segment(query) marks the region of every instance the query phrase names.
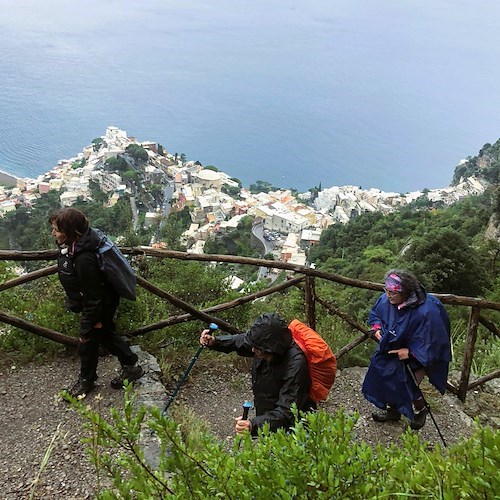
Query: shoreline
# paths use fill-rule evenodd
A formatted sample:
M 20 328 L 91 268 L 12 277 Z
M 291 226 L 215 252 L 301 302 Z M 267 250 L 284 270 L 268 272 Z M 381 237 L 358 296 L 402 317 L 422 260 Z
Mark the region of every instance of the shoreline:
M 17 186 L 17 182 L 19 178 L 13 175 L 8 173 L 1 170 L 0 171 L 0 185 L 7 186 Z

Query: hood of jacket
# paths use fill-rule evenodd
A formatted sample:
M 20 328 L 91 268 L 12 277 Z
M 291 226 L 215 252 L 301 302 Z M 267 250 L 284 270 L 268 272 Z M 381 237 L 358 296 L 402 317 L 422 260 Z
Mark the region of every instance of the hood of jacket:
M 275 313 L 265 313 L 257 318 L 246 335 L 249 342 L 252 346 L 268 353 L 276 354 L 280 356 L 284 355 L 290 348 L 292 344 L 292 335 L 285 320 Z
M 98 251 L 97 250 L 107 239 L 106 235 L 98 229 L 92 228 L 89 227 L 79 240 L 72 244 L 69 248 L 69 255 L 77 255 L 83 252 L 90 252 L 94 253 Z

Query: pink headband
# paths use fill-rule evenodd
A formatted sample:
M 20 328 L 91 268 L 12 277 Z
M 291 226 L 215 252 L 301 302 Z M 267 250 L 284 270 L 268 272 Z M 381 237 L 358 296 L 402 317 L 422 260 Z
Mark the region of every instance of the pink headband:
M 385 288 L 390 291 L 397 292 L 401 292 L 402 290 L 401 282 L 402 282 L 401 278 L 397 275 L 393 273 L 386 278 L 385 284 Z

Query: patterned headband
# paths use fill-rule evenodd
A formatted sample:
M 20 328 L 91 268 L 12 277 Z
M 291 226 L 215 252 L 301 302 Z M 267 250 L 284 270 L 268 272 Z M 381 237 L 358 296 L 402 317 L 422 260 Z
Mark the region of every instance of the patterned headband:
M 393 273 L 392 273 L 386 278 L 385 283 L 385 289 L 395 292 L 401 292 L 402 290 L 402 282 L 401 278 L 397 275 Z

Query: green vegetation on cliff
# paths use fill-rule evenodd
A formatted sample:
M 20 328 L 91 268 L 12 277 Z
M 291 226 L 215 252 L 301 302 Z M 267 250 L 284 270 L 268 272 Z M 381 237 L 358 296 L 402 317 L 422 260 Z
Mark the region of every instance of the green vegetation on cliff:
M 477 176 L 482 177 L 491 183 L 496 184 L 500 184 L 500 139 L 493 144 L 487 143 L 482 147 L 477 156 L 472 157 L 468 157 L 464 163 L 456 167 L 452 183 L 452 185 L 457 185 L 462 178 L 466 178 L 472 176 Z
M 491 192 L 482 196 L 467 198 L 448 208 L 429 210 L 415 210 L 414 206 L 409 206 L 389 215 L 378 213 L 365 213 L 345 225 L 335 224 L 324 231 L 319 243 L 310 250 L 309 259 L 323 269 L 354 278 L 379 281 L 389 267 L 405 267 L 416 273 L 429 290 L 464 295 L 478 295 L 486 292 L 493 287 L 500 271 L 500 263 L 496 257 L 500 242 L 484 239 L 484 233 L 492 213 Z

